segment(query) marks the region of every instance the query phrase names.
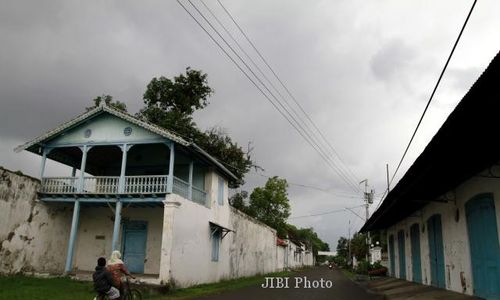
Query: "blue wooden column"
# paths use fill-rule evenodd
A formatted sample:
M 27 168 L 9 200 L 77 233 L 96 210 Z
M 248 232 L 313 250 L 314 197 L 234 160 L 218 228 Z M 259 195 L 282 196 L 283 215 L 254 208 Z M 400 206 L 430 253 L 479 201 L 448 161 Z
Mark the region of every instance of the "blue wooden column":
M 79 149 L 83 150 L 82 151 L 82 157 L 80 170 L 81 170 L 78 187 L 78 192 L 83 192 L 84 186 L 84 176 L 86 164 L 87 157 L 87 153 L 90 149 L 91 148 L 87 145 L 85 145 Z
M 73 256 L 74 252 L 74 247 L 77 234 L 79 220 L 80 208 L 80 203 L 78 199 L 74 201 L 74 204 L 73 215 L 70 234 L 70 237 L 68 245 L 67 255 L 65 269 L 65 273 L 69 273 L 72 269 Z
M 122 150 L 122 154 L 121 171 L 119 181 L 119 185 L 118 192 L 120 193 L 124 193 L 125 191 L 125 176 L 126 170 L 127 154 L 129 149 L 129 145 L 128 144 L 124 144 L 120 147 Z
M 120 233 L 121 217 L 122 203 L 119 199 L 116 203 L 115 214 L 112 242 L 112 251 L 117 250 L 119 250 L 118 244 L 119 234 Z
M 49 148 L 43 148 L 42 151 L 42 158 L 41 162 L 40 171 L 39 177 L 41 181 L 42 181 L 45 169 L 46 162 L 47 156 L 50 152 L 53 149 Z
M 170 142 L 169 148 L 170 148 L 169 170 L 169 172 L 167 182 L 167 193 L 172 193 L 173 189 L 174 169 L 175 151 L 174 146 L 174 142 Z
M 191 161 L 189 167 L 189 182 L 188 199 L 191 200 L 192 200 L 193 181 L 193 169 L 194 165 L 193 161 Z

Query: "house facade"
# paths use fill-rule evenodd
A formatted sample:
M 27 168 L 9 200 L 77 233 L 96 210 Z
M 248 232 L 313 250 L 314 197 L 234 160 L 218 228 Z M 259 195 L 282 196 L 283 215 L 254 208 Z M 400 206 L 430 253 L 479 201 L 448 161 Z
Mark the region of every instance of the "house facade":
M 232 278 L 276 271 L 286 266 L 277 263 L 279 258 L 276 231 L 231 207 L 228 202 L 228 182 L 238 179 L 219 162 L 196 145 L 166 130 L 105 105 L 101 105 L 18 147 L 16 151 L 29 151 L 41 156 L 39 182 L 30 179 L 25 182 L 14 174 L 4 173 L 10 183 L 0 182 L 2 215 L 5 224 L 0 231 L 0 256 L 4 262 L 0 269 L 2 273 L 24 272 L 73 273 L 92 271 L 99 256 L 109 256 L 112 250 L 120 250 L 128 269 L 133 273 L 149 275 L 157 283 L 176 285 L 182 287 Z M 48 158 L 70 167 L 71 172 L 55 177 L 46 176 L 45 168 Z
M 457 106 L 425 149 L 394 188 L 390 192 L 378 210 L 374 213 L 363 227 L 361 231 L 386 230 L 388 239 L 389 269 L 392 276 L 403 279 L 481 297 L 489 300 L 500 299 L 500 148 L 500 144 L 497 138 L 500 127 L 498 116 L 500 112 L 500 55 L 497 55 Z

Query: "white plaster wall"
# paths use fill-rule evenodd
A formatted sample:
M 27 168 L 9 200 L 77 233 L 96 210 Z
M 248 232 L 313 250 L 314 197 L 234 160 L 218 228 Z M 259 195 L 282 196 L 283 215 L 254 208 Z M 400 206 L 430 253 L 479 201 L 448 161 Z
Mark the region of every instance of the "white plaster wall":
M 18 175 L 10 171 L 0 168 L 0 273 L 39 272 L 61 273 L 64 269 L 69 231 L 71 223 L 72 207 L 62 204 L 51 203 L 45 204 L 37 201 L 36 191 L 39 187 L 39 181 L 30 177 Z
M 114 212 L 108 207 L 89 207 L 81 206 L 80 219 L 75 247 L 74 263 L 73 266 L 75 270 L 93 271 L 96 265 L 96 262 L 99 257 L 104 257 L 109 258 L 112 250 L 112 240 L 114 220 Z M 163 218 L 163 207 L 151 208 L 134 207 L 124 204 L 122 211 L 122 223 L 128 220 L 147 221 L 147 230 L 146 253 L 144 269 L 144 274 L 159 274 L 161 241 Z M 122 249 L 122 229 L 121 227 L 119 240 L 120 244 L 120 249 Z M 104 237 L 104 239 L 97 238 L 97 236 Z
M 172 250 L 170 260 L 170 280 L 176 287 L 185 287 L 197 284 L 214 282 L 226 279 L 275 272 L 284 268 L 284 249 L 276 245 L 276 231 L 268 226 L 231 207 L 228 202 L 228 192 L 227 181 L 224 185 L 224 205 L 218 204 L 217 199 L 218 179 L 219 175 L 212 171 L 207 174 L 205 184 L 208 199 L 206 205 L 201 205 L 176 195 L 167 196 L 169 202 L 177 202 L 181 205 L 174 210 Z M 226 228 L 234 230 L 225 236 L 220 245 L 219 258 L 217 262 L 212 261 L 212 242 L 209 221 L 216 223 Z M 294 262 L 292 253 L 288 260 L 295 267 L 302 266 L 304 262 L 313 265 L 313 256 L 310 252 L 305 260 Z M 280 254 L 282 258 L 279 262 L 277 258 Z
M 285 270 L 286 267 L 285 262 L 285 255 L 287 255 L 286 251 L 287 247 L 279 246 L 277 247 L 276 248 L 276 270 L 279 271 Z
M 211 210 L 206 207 L 185 199 L 178 197 L 177 201 L 181 203 L 180 207 L 174 212 L 173 243 L 171 255 L 171 282 L 178 287 L 183 287 L 208 282 L 213 282 L 218 280 L 222 277 L 227 277 L 228 271 L 228 247 L 229 240 L 227 236 L 222 241 L 220 245 L 219 256 L 219 261 L 215 262 L 211 261 L 212 253 L 212 249 L 211 232 L 209 224 L 211 217 Z
M 308 251 L 304 251 L 303 247 L 296 244 L 290 241 L 289 240 L 288 253 L 288 267 L 293 269 L 294 268 L 299 268 L 305 266 L 313 266 L 314 264 L 313 253 Z
M 230 249 L 231 268 L 230 273 L 232 278 L 262 274 L 273 272 L 277 270 L 276 253 L 276 242 L 277 238 L 275 230 L 239 211 L 231 207 L 231 225 L 236 232 L 232 236 L 232 241 Z
M 412 280 L 412 272 L 410 243 L 409 232 L 411 224 L 418 223 L 420 228 L 420 243 L 422 270 L 422 280 L 424 284 L 430 285 L 431 281 L 428 239 L 427 220 L 436 213 L 441 215 L 443 238 L 445 269 L 445 281 L 447 289 L 462 293 L 472 295 L 473 291 L 473 286 L 472 269 L 470 257 L 470 251 L 465 210 L 465 203 L 476 195 L 483 193 L 493 193 L 495 203 L 497 222 L 497 228 L 500 223 L 500 183 L 498 179 L 475 176 L 448 193 L 446 197 L 452 200 L 447 203 L 432 202 L 419 211 L 415 212 L 414 215 L 407 218 L 387 229 L 387 236 L 393 234 L 395 238 L 395 255 L 396 277 L 399 277 L 399 266 L 397 236 L 399 230 L 404 229 L 408 236 L 405 243 L 406 251 L 407 279 Z M 460 272 L 465 276 L 465 286 L 462 286 Z M 455 213 L 458 208 L 459 212 L 459 221 L 455 222 Z M 424 232 L 422 232 L 422 226 L 426 226 Z M 500 234 L 500 228 L 496 229 Z

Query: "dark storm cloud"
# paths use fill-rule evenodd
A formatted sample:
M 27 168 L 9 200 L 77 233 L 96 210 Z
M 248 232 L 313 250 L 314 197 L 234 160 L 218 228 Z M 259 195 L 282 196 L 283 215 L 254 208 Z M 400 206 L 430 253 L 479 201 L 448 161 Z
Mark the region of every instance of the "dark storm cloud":
M 0 1 L 0 165 L 37 175 L 39 158 L 29 153 L 13 154 L 14 147 L 82 112 L 93 97 L 105 93 L 127 103 L 132 114 L 141 107 L 144 88 L 153 76 L 176 76 L 188 66 L 208 72 L 210 84 L 216 91 L 207 108 L 195 114 L 195 120 L 203 128 L 222 126 L 241 146 L 253 141 L 253 157 L 268 175 L 280 175 L 293 182 L 329 189 L 343 194 L 353 193 L 339 177 L 272 107 L 223 55 L 175 1 Z M 466 0 L 425 3 L 421 1 L 376 1 L 223 1 L 247 32 L 346 163 L 362 179 L 368 178 L 378 193 L 385 189 L 385 163 L 396 164 L 427 98 L 469 6 Z M 478 5 L 436 98 L 398 177 L 420 152 L 458 101 L 500 47 L 497 34 L 500 22 L 496 14 L 499 4 L 493 0 Z M 341 197 L 315 190 L 289 186 L 293 215 L 305 215 L 359 205 L 361 199 Z M 347 234 L 349 219 L 354 231 L 363 222 L 349 212 L 310 218 L 292 219 L 293 224 L 315 227 L 321 236 L 334 247 L 339 236 Z M 265 178 L 249 173 L 245 190 L 264 184 Z M 65 169 L 52 163 L 46 172 L 55 175 L 64 175 Z M 215 1 L 205 1 L 221 17 L 225 16 Z

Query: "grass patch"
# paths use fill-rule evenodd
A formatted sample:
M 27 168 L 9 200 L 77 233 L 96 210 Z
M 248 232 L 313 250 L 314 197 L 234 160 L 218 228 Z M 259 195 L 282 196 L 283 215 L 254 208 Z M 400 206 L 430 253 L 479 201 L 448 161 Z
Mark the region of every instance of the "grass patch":
M 261 275 L 228 280 L 224 280 L 216 283 L 204 284 L 191 287 L 183 289 L 179 289 L 161 297 L 155 298 L 153 299 L 166 299 L 164 300 L 173 299 L 188 299 L 193 297 L 224 292 L 258 284 L 264 283 L 265 277 L 279 277 L 290 276 L 292 272 L 285 271 L 283 272 L 278 272 L 265 275 Z
M 48 279 L 44 278 L 38 278 L 16 275 L 17 276 L 0 277 L 0 299 L 6 299 L 23 300 L 27 299 L 48 300 L 70 299 L 73 300 L 87 300 L 92 299 L 95 295 L 93 288 L 92 283 L 86 282 L 75 281 L 68 278 L 52 278 Z
M 93 288 L 92 282 L 85 282 L 73 280 L 67 277 L 53 278 L 38 278 L 19 275 L 13 276 L 0 276 L 0 300 L 23 300 L 27 299 L 42 300 L 91 300 L 95 295 Z M 173 299 L 178 300 L 185 299 L 232 290 L 263 283 L 265 277 L 291 276 L 292 272 L 279 272 L 269 274 L 222 281 L 216 283 L 204 284 L 187 288 L 174 290 L 165 295 L 144 295 L 144 300 L 168 300 Z
M 356 276 L 358 275 L 350 270 L 342 268 L 341 271 L 343 274 L 351 280 L 356 280 Z

